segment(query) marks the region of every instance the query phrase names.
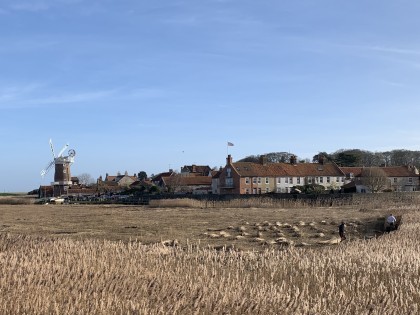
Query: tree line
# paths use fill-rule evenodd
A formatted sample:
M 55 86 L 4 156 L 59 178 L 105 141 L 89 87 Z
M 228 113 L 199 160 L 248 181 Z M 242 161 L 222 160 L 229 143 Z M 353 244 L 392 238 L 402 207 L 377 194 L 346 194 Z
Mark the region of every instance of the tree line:
M 379 152 L 372 152 L 367 150 L 355 149 L 341 149 L 331 153 L 320 152 L 312 157 L 312 162 L 319 162 L 319 156 L 323 156 L 325 161 L 334 161 L 338 166 L 345 167 L 369 167 L 413 165 L 420 169 L 420 151 L 414 151 L 401 149 L 397 149 L 389 151 Z M 295 154 L 288 152 L 273 152 L 264 155 L 267 162 L 277 163 L 280 162 L 289 163 L 292 156 L 296 156 Z M 261 155 L 250 155 L 238 161 L 239 162 L 259 162 Z M 307 163 L 311 162 L 311 159 L 297 157 L 298 163 Z

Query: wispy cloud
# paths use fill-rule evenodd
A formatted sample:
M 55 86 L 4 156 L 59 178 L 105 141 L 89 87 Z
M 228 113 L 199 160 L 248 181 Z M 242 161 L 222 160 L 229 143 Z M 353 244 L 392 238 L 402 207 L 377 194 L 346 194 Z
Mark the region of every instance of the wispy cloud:
M 53 104 L 76 103 L 81 103 L 86 102 L 95 101 L 108 98 L 115 95 L 116 90 L 104 90 L 98 91 L 75 93 L 72 93 L 56 95 L 29 100 L 28 99 L 25 103 L 29 105 L 46 105 Z
M 73 93 L 69 92 L 64 92 L 60 94 L 50 94 L 47 90 L 47 86 L 42 84 L 27 84 L 29 85 L 15 86 L 11 86 L 0 88 L 0 109 L 15 108 L 22 108 L 41 107 L 54 104 L 77 103 L 83 103 L 107 99 L 111 97 L 115 97 L 117 90 L 105 90 L 82 92 L 77 92 Z
M 391 47 L 375 46 L 359 46 L 362 48 L 368 50 L 381 52 L 388 53 L 396 54 L 413 55 L 420 55 L 420 50 L 408 49 Z
M 70 5 L 80 3 L 86 0 L 30 0 L 32 1 L 26 0 L 7 0 L 3 4 L 3 8 L 0 8 L 0 14 L 8 11 L 5 10 L 16 11 L 23 11 L 34 12 L 45 11 L 50 9 L 54 7 L 57 7 L 61 5 Z
M 332 48 L 336 47 L 344 50 L 350 52 L 373 52 L 382 53 L 382 55 L 399 56 L 411 56 L 415 57 L 420 56 L 420 49 L 407 48 L 395 47 L 376 45 L 369 45 L 349 44 L 331 43 L 330 46 Z
M 37 90 L 43 87 L 42 86 L 41 84 L 31 83 L 30 84 L 17 86 L 9 86 L 1 87 L 0 90 L 0 106 L 5 102 L 13 101 L 17 100 L 23 96 L 28 95 Z
M 158 88 L 137 88 L 131 89 L 120 87 L 115 88 L 89 91 L 79 91 L 71 92 L 67 91 L 60 93 L 49 93 L 48 90 L 54 90 L 54 88 L 39 84 L 27 84 L 29 85 L 0 87 L 0 109 L 15 108 L 28 108 L 47 107 L 51 105 L 66 104 L 84 104 L 88 103 L 95 104 L 103 104 L 106 102 L 120 100 L 129 100 L 155 99 L 169 96 L 167 92 Z
M 48 10 L 50 8 L 50 4 L 44 1 L 19 1 L 12 3 L 9 7 L 10 9 L 16 11 L 29 11 L 33 12 L 42 11 Z

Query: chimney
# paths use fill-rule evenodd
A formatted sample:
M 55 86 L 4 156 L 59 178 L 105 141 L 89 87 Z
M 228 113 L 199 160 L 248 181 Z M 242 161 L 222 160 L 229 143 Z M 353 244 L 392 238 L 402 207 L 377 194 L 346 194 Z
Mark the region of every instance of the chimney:
M 260 158 L 260 164 L 265 165 L 267 164 L 267 159 L 265 155 L 261 155 Z
M 297 162 L 297 157 L 295 155 L 291 155 L 290 158 L 290 164 L 295 165 Z
M 226 163 L 227 165 L 231 165 L 232 163 L 232 158 L 230 154 L 227 156 Z

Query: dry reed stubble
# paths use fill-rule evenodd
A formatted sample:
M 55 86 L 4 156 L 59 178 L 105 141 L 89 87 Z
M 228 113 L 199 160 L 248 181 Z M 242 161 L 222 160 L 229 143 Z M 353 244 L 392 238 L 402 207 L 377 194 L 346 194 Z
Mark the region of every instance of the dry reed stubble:
M 263 314 L 382 314 L 387 313 L 416 314 L 420 300 L 418 288 L 420 284 L 420 216 L 418 212 L 405 215 L 400 230 L 377 239 L 344 243 L 339 246 L 314 250 L 291 248 L 282 251 L 268 250 L 260 253 L 254 252 L 214 251 L 191 246 L 185 250 L 160 246 L 145 246 L 136 242 L 127 243 L 91 240 L 52 239 L 1 234 L 0 239 L 0 313 L 73 314 L 168 314 L 202 313 Z

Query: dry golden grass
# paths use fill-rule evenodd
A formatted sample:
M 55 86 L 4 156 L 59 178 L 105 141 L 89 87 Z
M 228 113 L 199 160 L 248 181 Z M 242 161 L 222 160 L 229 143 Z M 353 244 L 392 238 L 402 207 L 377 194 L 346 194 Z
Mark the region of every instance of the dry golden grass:
M 0 314 L 7 314 L 381 314 L 418 314 L 420 301 L 420 210 L 415 206 L 391 210 L 403 216 L 401 228 L 397 231 L 373 239 L 354 238 L 337 246 L 301 247 L 270 244 L 274 236 L 303 243 L 312 237 L 305 238 L 306 233 L 332 233 L 337 227 L 330 223 L 344 217 L 368 229 L 377 225 L 391 209 L 364 213 L 356 209 L 304 209 L 291 211 L 274 209 L 174 210 L 121 207 L 16 206 L 10 207 L 0 206 L 0 220 L 3 226 L 0 236 Z M 132 240 L 138 236 L 138 229 L 154 228 L 162 233 L 141 240 L 150 240 L 150 246 Z M 236 239 L 242 233 L 248 233 L 245 244 L 252 243 L 254 251 L 235 251 Z M 204 233 L 219 235 L 213 243 L 206 243 Z M 163 227 L 173 221 L 173 231 L 168 231 Z M 165 236 L 163 242 L 152 242 L 161 235 Z M 74 234 L 56 234 L 64 229 Z M 364 220 L 371 220 L 372 224 L 363 225 Z M 180 238 L 179 246 L 174 242 L 173 238 Z M 293 239 L 292 233 L 303 233 Z M 252 241 L 259 238 L 265 241 Z M 316 236 L 317 241 L 324 239 Z
M 12 234 L 25 234 L 39 236 L 65 237 L 78 240 L 94 238 L 128 242 L 133 239 L 145 244 L 154 244 L 166 240 L 177 240 L 181 246 L 186 246 L 187 242 L 198 243 L 203 247 L 233 246 L 242 250 L 263 250 L 268 247 L 283 246 L 289 244 L 302 245 L 320 245 L 335 241 L 338 236 L 338 226 L 342 219 L 348 223 L 347 232 L 349 240 L 363 239 L 382 234 L 384 218 L 390 210 L 399 215 L 400 210 L 388 207 L 380 210 L 360 211 L 360 207 L 305 208 L 293 209 L 271 208 L 205 208 L 175 207 L 152 208 L 143 206 L 91 205 L 0 205 L 0 232 Z M 275 242 L 280 238 L 285 238 L 285 241 Z M 264 240 L 256 243 L 256 239 Z

